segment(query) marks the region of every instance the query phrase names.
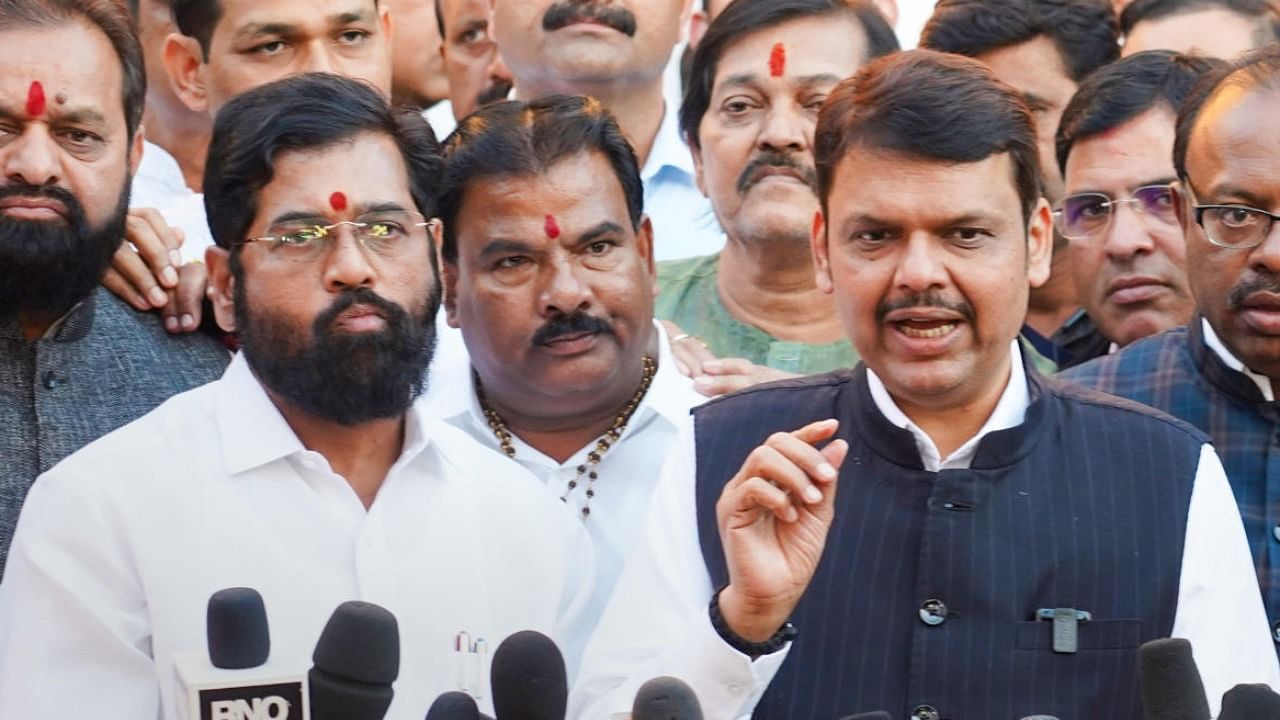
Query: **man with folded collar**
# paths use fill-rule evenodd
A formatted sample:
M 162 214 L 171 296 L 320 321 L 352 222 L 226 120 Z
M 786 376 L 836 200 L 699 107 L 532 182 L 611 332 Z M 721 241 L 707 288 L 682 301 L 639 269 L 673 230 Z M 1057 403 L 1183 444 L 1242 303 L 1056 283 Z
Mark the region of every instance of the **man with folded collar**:
M 259 590 L 269 619 L 272 670 L 285 675 L 307 671 L 318 638 L 335 606 L 350 599 L 374 602 L 396 615 L 400 636 L 400 677 L 387 718 L 418 718 L 438 694 L 459 689 L 454 671 L 459 636 L 500 640 L 526 628 L 549 634 L 561 645 L 571 672 L 588 622 L 580 616 L 591 591 L 592 548 L 581 526 L 523 470 L 432 415 L 416 399 L 432 356 L 439 297 L 434 214 L 441 164 L 427 123 L 414 110 L 393 111 L 375 89 L 357 80 L 319 73 L 294 76 L 244 93 L 229 102 L 216 118 L 204 187 L 217 248 L 208 252 L 215 313 L 222 328 L 239 333 L 243 349 L 219 380 L 171 399 L 148 415 L 89 446 L 40 477 L 23 511 L 0 596 L 0 718 L 84 718 L 85 695 L 66 688 L 92 688 L 95 713 L 114 718 L 176 718 L 175 653 L 206 653 L 205 614 L 210 595 L 229 586 Z
M 1178 181 L 1173 185 L 1177 219 L 1186 243 L 1186 271 L 1196 310 L 1187 326 L 1131 344 L 1117 353 L 1064 373 L 1069 380 L 1161 409 L 1192 424 L 1210 436 L 1220 454 L 1241 512 L 1271 624 L 1271 637 L 1280 648 L 1280 419 L 1275 390 L 1280 376 L 1280 234 L 1275 225 L 1280 203 L 1280 139 L 1273 119 L 1280 108 L 1280 50 L 1273 48 L 1244 58 L 1207 75 L 1187 99 L 1178 115 L 1173 157 Z
M 920 49 L 879 59 L 836 88 L 820 113 L 814 141 L 821 212 L 810 236 L 820 287 L 834 295 L 844 324 L 864 363 L 851 370 L 764 385 L 698 407 L 677 444 L 652 503 L 644 544 L 632 559 L 586 652 L 573 716 L 597 719 L 628 708 L 641 681 L 672 674 L 693 685 L 709 718 L 822 719 L 878 709 L 915 720 L 1051 716 L 1121 720 L 1141 715 L 1135 656 L 1141 642 L 1170 635 L 1190 638 L 1213 706 L 1225 690 L 1240 682 L 1280 683 L 1241 522 L 1217 456 L 1201 432 L 1162 413 L 1038 375 L 1016 342 L 1029 289 L 1047 279 L 1052 243 L 1049 205 L 1039 197 L 1035 129 L 1022 98 L 975 60 Z
M 459 126 L 445 149 L 448 169 L 442 202 L 445 307 L 450 325 L 460 329 L 471 359 L 464 376 L 434 378 L 434 411 L 488 447 L 515 460 L 544 482 L 548 494 L 563 501 L 592 537 L 597 565 L 593 610 L 598 616 L 640 535 L 642 516 L 679 425 L 701 398 L 677 370 L 667 338 L 653 317 L 652 225 L 643 213 L 642 185 L 635 156 L 614 119 L 598 101 L 580 97 L 552 96 L 529 103 L 509 101 L 482 108 Z

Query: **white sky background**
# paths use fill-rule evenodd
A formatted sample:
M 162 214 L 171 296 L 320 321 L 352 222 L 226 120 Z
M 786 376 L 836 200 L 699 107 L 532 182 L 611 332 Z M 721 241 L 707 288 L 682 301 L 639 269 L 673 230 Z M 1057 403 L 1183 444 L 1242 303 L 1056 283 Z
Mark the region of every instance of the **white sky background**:
M 931 12 L 934 5 L 934 0 L 898 0 L 899 18 L 897 26 L 897 32 L 901 44 L 904 49 L 914 48 L 918 41 L 920 33 Z

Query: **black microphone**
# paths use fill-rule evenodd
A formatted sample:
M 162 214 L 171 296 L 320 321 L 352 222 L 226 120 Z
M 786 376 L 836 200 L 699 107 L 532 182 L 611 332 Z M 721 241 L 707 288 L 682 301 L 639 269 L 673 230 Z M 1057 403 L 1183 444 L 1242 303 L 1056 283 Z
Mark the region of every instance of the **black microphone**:
M 1210 712 L 1203 683 L 1194 660 L 1190 642 L 1181 638 L 1165 638 L 1150 641 L 1142 645 L 1137 651 L 1140 686 L 1145 720 L 1209 720 Z
M 702 709 L 695 693 L 686 683 L 675 677 L 664 676 L 651 679 L 643 684 L 636 693 L 631 713 L 631 720 L 703 720 Z
M 426 720 L 481 720 L 482 716 L 473 698 L 466 693 L 458 691 L 451 691 L 440 695 L 427 711 Z
M 221 590 L 211 596 L 207 606 L 206 629 L 208 652 L 183 652 L 174 655 L 174 669 L 177 680 L 177 710 L 179 718 L 194 720 L 209 718 L 271 718 L 275 720 L 301 720 L 307 716 L 305 678 L 296 673 L 284 673 L 267 665 L 270 653 L 270 639 L 264 602 L 257 590 L 238 587 Z
M 323 629 L 313 654 L 313 667 L 308 674 L 311 720 L 382 720 L 393 698 L 392 683 L 398 675 L 400 660 L 398 625 L 394 615 L 382 607 L 368 602 L 348 601 L 338 606 Z
M 848 716 L 840 720 L 892 720 L 892 716 L 888 712 L 882 711 L 875 711 L 873 712 L 861 713 Z
M 497 720 L 565 720 L 568 692 L 566 670 L 562 655 L 551 638 L 535 631 L 520 631 L 505 639 L 494 652 L 490 672 L 493 704 Z
M 1264 684 L 1239 684 L 1224 694 L 1218 720 L 1280 720 L 1280 695 Z
M 209 657 L 212 666 L 223 669 L 243 669 L 254 668 L 265 664 L 270 653 L 270 639 L 264 602 L 257 590 L 245 587 L 223 589 L 212 595 L 207 605 L 206 626 Z

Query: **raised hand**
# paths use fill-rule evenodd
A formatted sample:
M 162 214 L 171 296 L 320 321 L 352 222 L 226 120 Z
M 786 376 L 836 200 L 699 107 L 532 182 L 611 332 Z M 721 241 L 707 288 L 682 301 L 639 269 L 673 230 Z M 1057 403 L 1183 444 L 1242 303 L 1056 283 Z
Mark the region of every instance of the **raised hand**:
M 741 469 L 726 485 L 717 504 L 717 520 L 729 572 L 730 584 L 720 593 L 719 604 L 724 619 L 736 634 L 755 643 L 767 640 L 787 621 L 816 571 L 834 515 L 837 472 L 849 449 L 846 441 L 836 440 L 817 448 L 835 434 L 839 422 L 825 419 L 789 433 L 776 433 L 750 453 Z

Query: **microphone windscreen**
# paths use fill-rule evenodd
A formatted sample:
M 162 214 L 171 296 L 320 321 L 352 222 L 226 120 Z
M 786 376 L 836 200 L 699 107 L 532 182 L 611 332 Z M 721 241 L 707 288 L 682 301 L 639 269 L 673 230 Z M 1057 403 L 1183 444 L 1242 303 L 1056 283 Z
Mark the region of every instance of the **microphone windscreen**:
M 1137 649 L 1140 685 L 1145 720 L 1209 720 L 1210 712 L 1202 680 L 1196 666 L 1189 641 L 1181 638 L 1167 638 L 1149 641 Z
M 892 716 L 888 712 L 882 711 L 873 711 L 875 712 L 861 713 L 842 718 L 842 720 L 892 720 Z
M 565 720 L 568 692 L 566 671 L 563 657 L 553 641 L 537 631 L 521 631 L 510 636 L 500 644 L 494 653 L 490 672 L 494 710 L 498 720 Z
M 270 653 L 270 639 L 264 603 L 260 593 L 253 589 L 244 587 L 222 589 L 211 596 L 207 607 L 206 628 L 210 662 L 214 667 L 222 669 L 251 669 L 265 664 Z
M 393 614 L 378 605 L 360 601 L 349 601 L 341 604 L 333 613 L 322 632 L 312 656 L 315 667 L 331 675 L 373 685 L 390 685 L 398 676 L 400 660 L 400 647 L 397 621 Z
M 634 700 L 631 715 L 632 720 L 702 720 L 703 716 L 700 704 L 692 688 L 678 678 L 664 676 L 651 679 L 643 684 L 639 689 Z
M 382 720 L 393 699 L 393 690 L 390 684 L 367 684 L 331 674 L 314 666 L 308 673 L 308 694 L 311 720 Z
M 471 696 L 459 691 L 452 691 L 440 695 L 427 711 L 426 720 L 480 720 L 481 716 L 475 702 Z
M 1239 684 L 1224 694 L 1219 720 L 1280 720 L 1280 694 L 1273 691 L 1266 684 Z

